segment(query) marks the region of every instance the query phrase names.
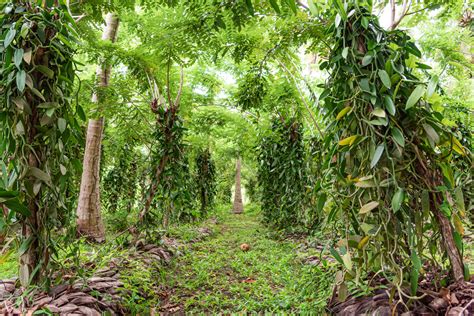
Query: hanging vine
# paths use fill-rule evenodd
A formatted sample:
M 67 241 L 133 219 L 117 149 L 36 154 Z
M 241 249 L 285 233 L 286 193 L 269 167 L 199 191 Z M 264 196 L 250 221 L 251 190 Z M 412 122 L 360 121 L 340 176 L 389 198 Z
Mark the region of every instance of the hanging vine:
M 266 221 L 280 228 L 290 229 L 301 225 L 304 206 L 304 199 L 306 179 L 305 164 L 305 151 L 302 132 L 302 125 L 295 119 L 286 119 L 281 116 L 274 118 L 272 122 L 272 132 L 262 137 L 258 150 L 258 181 L 262 192 L 261 197 L 263 217 Z
M 138 162 L 138 155 L 133 148 L 132 144 L 127 143 L 123 145 L 123 149 L 119 153 L 115 165 L 107 172 L 103 180 L 104 190 L 104 198 L 106 206 L 109 212 L 115 213 L 119 207 L 130 213 L 135 202 L 136 191 L 138 176 L 137 164 Z
M 208 148 L 202 149 L 197 153 L 195 164 L 196 164 L 196 185 L 201 207 L 201 217 L 205 217 L 210 208 L 213 206 L 216 193 L 216 184 L 215 165 L 212 159 L 210 150 Z
M 400 295 L 399 303 L 404 304 L 402 297 L 415 297 L 420 276 L 428 266 L 435 270 L 449 266 L 452 280 L 459 281 L 463 279 L 462 246 L 464 207 L 461 197 L 462 183 L 454 183 L 454 172 L 464 172 L 457 169 L 456 156 L 467 159 L 469 153 L 442 122 L 443 116 L 431 108 L 429 98 L 437 88 L 437 79 L 433 78 L 427 83 L 416 76 L 430 68 L 416 61 L 422 54 L 404 31 L 385 31 L 365 8 L 350 7 L 347 11 L 340 5 L 335 23 L 328 29 L 328 35 L 335 40 L 329 60 L 321 64 L 321 69 L 327 69 L 330 75 L 321 96 L 327 116 L 328 126 L 323 144 L 328 154 L 325 164 L 328 168 L 325 177 L 332 186 L 334 206 L 328 218 L 342 218 L 347 226 L 337 249 L 331 250 L 336 259 L 345 267 L 345 281 L 355 278 L 356 282 L 367 273 L 378 273 L 388 280 Z M 346 282 L 339 280 L 340 293 L 348 292 Z
M 150 84 L 154 94 L 154 98 L 150 105 L 152 111 L 156 116 L 156 130 L 154 135 L 157 146 L 152 155 L 152 159 L 154 172 L 151 181 L 151 185 L 146 198 L 144 208 L 140 214 L 139 220 L 148 227 L 156 221 L 156 218 L 161 218 L 162 226 L 167 227 L 171 220 L 187 220 L 193 218 L 197 214 L 189 214 L 193 198 L 192 193 L 189 166 L 186 154 L 186 147 L 183 141 L 183 137 L 185 130 L 182 119 L 179 115 L 179 108 L 183 82 L 183 71 L 181 67 L 181 76 L 179 89 L 175 100 L 171 99 L 170 85 L 169 83 L 170 69 L 168 65 L 166 86 L 167 94 L 166 99 L 161 95 L 157 86 L 154 82 Z M 157 208 L 161 211 L 161 215 L 151 211 L 152 204 L 154 201 Z
M 33 2 L 14 2 L 1 5 L 2 13 L 0 17 L 0 61 L 0 93 L 2 100 L 0 104 L 0 144 L 2 175 L 0 186 L 0 200 L 7 224 L 17 223 L 21 224 L 21 236 L 19 242 L 20 270 L 20 281 L 25 286 L 31 283 L 48 284 L 50 274 L 57 252 L 56 243 L 51 240 L 51 233 L 56 228 L 52 219 L 55 214 L 68 212 L 65 192 L 68 188 L 68 180 L 72 174 L 71 161 L 69 150 L 78 142 L 80 130 L 71 105 L 76 68 L 74 62 L 75 23 L 69 15 L 66 8 L 55 3 L 54 7 L 48 7 L 44 1 L 42 5 L 37 5 Z

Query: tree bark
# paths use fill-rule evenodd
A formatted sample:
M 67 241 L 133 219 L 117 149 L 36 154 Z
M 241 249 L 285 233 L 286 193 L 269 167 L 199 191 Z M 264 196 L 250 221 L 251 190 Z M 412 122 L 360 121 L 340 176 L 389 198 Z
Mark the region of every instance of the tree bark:
M 42 271 L 37 271 L 36 274 L 33 274 L 38 264 L 40 264 L 40 251 L 38 243 L 39 233 L 38 212 L 39 210 L 37 200 L 42 196 L 39 191 L 37 196 L 28 198 L 28 208 L 31 214 L 22 222 L 21 231 L 22 240 L 28 241 L 29 244 L 26 250 L 20 256 L 19 261 L 20 265 L 19 272 L 19 276 L 20 282 L 23 287 L 27 287 L 30 283 L 34 284 L 38 281 L 39 276 Z M 39 162 L 37 158 L 41 159 L 41 149 L 33 145 L 37 132 L 36 127 L 39 121 L 36 107 L 32 107 L 32 113 L 29 118 L 29 129 L 28 142 L 34 146 L 30 151 L 28 155 L 28 163 L 30 167 L 35 168 L 39 167 Z M 31 183 L 34 183 L 35 179 L 33 175 L 29 176 Z M 43 267 L 39 267 L 42 270 L 45 265 L 43 262 Z
M 438 193 L 432 193 L 432 196 L 430 200 L 431 207 L 433 214 L 434 214 L 440 229 L 447 255 L 450 261 L 451 265 L 451 270 L 455 281 L 458 282 L 462 281 L 464 278 L 464 268 L 461 255 L 455 243 L 453 236 L 453 230 L 450 222 L 448 218 L 443 214 L 439 208 L 439 205 L 442 200 Z
M 101 147 L 102 136 L 104 124 L 104 118 L 100 117 L 97 119 L 90 119 L 87 132 L 80 192 L 77 213 L 77 230 L 79 234 L 97 242 L 101 242 L 105 240 L 105 231 L 101 215 L 100 192 L 100 169 Z M 106 26 L 103 34 L 102 39 L 108 41 L 115 42 L 119 24 L 119 19 L 115 14 L 109 13 L 106 17 Z M 111 70 L 111 66 L 106 64 L 98 66 L 97 70 L 98 84 L 99 88 L 108 87 Z M 94 92 L 91 99 L 95 103 L 101 103 L 100 93 Z
M 241 161 L 240 157 L 237 159 L 236 166 L 235 188 L 234 200 L 233 207 L 233 211 L 235 214 L 239 214 L 243 213 L 243 204 L 242 200 L 241 183 Z
M 160 161 L 160 162 L 156 169 L 155 175 L 155 179 L 152 180 L 152 184 L 151 185 L 149 194 L 146 200 L 144 209 L 141 212 L 139 216 L 139 220 L 142 224 L 145 219 L 146 214 L 148 214 L 152 202 L 159 184 L 161 181 L 161 175 L 164 170 L 165 167 L 168 159 L 168 155 L 165 155 Z
M 77 230 L 79 234 L 98 242 L 105 241 L 105 231 L 100 210 L 100 183 L 99 170 L 101 155 L 100 149 L 104 122 L 103 118 L 96 119 L 90 119 L 86 137 L 86 144 L 83 165 L 83 172 L 81 182 L 80 193 L 77 212 Z

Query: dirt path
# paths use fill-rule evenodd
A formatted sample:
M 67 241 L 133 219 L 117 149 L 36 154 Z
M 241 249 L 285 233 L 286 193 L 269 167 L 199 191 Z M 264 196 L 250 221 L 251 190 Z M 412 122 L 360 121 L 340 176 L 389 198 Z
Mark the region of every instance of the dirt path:
M 235 215 L 226 213 L 214 227 L 215 233 L 205 240 L 195 243 L 186 254 L 176 259 L 171 268 L 167 269 L 164 279 L 166 286 L 164 293 L 165 301 L 161 307 L 161 312 L 169 313 L 230 312 L 313 312 L 322 310 L 331 289 L 331 276 L 317 267 L 303 264 L 297 253 L 298 243 L 291 241 L 283 241 L 280 236 L 261 225 L 256 215 L 248 214 Z M 247 243 L 251 248 L 246 253 L 238 247 L 243 243 Z

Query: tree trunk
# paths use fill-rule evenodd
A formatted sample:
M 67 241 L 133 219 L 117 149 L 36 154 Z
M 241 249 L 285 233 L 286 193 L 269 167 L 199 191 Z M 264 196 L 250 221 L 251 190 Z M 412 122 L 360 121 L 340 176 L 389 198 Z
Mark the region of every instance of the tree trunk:
M 446 251 L 446 252 L 451 264 L 451 269 L 453 277 L 456 282 L 462 281 L 464 278 L 464 268 L 461 255 L 455 243 L 453 236 L 453 230 L 450 222 L 448 218 L 443 214 L 439 208 L 439 204 L 442 202 L 442 198 L 439 195 L 439 193 L 433 193 L 430 202 L 432 211 L 438 223 L 441 233 Z
M 83 172 L 81 181 L 80 194 L 77 212 L 77 229 L 79 234 L 96 241 L 101 242 L 105 240 L 105 231 L 101 216 L 100 207 L 100 194 L 99 185 L 100 183 L 99 172 L 101 153 L 100 149 L 101 145 L 102 132 L 104 123 L 103 117 L 96 120 L 90 118 L 86 138 L 86 144 L 83 165 Z
M 148 213 L 150 208 L 157 189 L 159 184 L 161 181 L 161 175 L 165 168 L 168 158 L 166 154 L 160 161 L 159 165 L 157 166 L 154 179 L 152 179 L 152 182 L 148 196 L 145 202 L 145 206 L 143 210 L 141 212 L 139 216 L 139 220 L 142 224 L 143 223 L 145 219 L 145 217 Z
M 241 161 L 240 157 L 237 159 L 236 166 L 235 188 L 234 200 L 233 207 L 233 212 L 236 214 L 241 214 L 243 211 L 242 193 L 241 190 Z
M 83 170 L 77 213 L 77 230 L 79 234 L 97 242 L 101 242 L 105 240 L 105 231 L 101 216 L 100 201 L 100 169 L 101 143 L 104 124 L 104 118 L 100 117 L 97 119 L 90 119 L 86 137 L 86 144 L 83 165 Z M 106 26 L 102 38 L 104 40 L 115 42 L 119 24 L 119 20 L 117 16 L 110 12 L 106 17 Z M 108 87 L 111 70 L 110 65 L 103 64 L 97 67 L 98 87 Z M 101 103 L 100 93 L 94 92 L 92 98 L 93 103 Z
M 38 270 L 33 274 L 38 264 L 40 264 L 40 251 L 38 243 L 39 233 L 38 212 L 39 210 L 37 201 L 41 196 L 40 191 L 36 196 L 28 198 L 28 208 L 31 214 L 22 222 L 21 232 L 22 240 L 27 241 L 27 239 L 29 244 L 26 250 L 20 255 L 19 262 L 20 262 L 19 275 L 20 282 L 23 287 L 27 287 L 30 283 L 35 284 L 39 278 L 38 277 L 42 271 Z M 29 129 L 28 142 L 33 145 L 37 132 L 36 127 L 38 123 L 38 115 L 36 107 L 32 107 L 32 113 L 29 118 Z M 28 153 L 28 163 L 31 168 L 38 168 L 39 164 L 38 159 L 41 159 L 41 149 L 36 147 Z M 35 176 L 29 176 L 31 183 L 35 181 Z M 43 261 L 43 267 L 39 267 L 42 270 L 45 265 Z M 37 158 L 36 154 L 40 155 Z

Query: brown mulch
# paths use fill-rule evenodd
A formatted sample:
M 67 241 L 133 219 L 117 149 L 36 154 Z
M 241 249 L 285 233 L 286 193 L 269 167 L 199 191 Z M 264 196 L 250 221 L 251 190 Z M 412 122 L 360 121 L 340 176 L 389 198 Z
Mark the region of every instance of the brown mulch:
M 19 282 L 16 278 L 7 280 L 0 280 L 0 316 L 32 315 L 39 310 L 48 310 L 55 315 L 67 315 L 71 316 L 78 315 L 96 316 L 105 315 L 128 315 L 122 306 L 121 292 L 127 291 L 120 279 L 120 273 L 127 273 L 126 265 L 133 260 L 151 264 L 160 263 L 165 265 L 170 263 L 172 257 L 179 254 L 178 248 L 185 246 L 175 239 L 165 237 L 162 241 L 164 245 L 147 244 L 141 240 L 137 241 L 128 258 L 113 258 L 108 266 L 97 271 L 90 278 L 77 280 L 68 284 L 62 284 L 55 286 L 48 292 L 33 292 L 24 296 L 22 289 L 18 287 Z M 193 243 L 206 238 L 212 234 L 212 230 L 206 227 L 197 229 L 200 235 L 189 243 Z
M 453 284 L 446 288 L 442 288 L 437 292 L 421 289 L 419 295 L 425 295 L 419 300 L 415 301 L 410 304 L 410 309 L 408 312 L 403 304 L 396 304 L 399 299 L 398 295 L 391 301 L 387 292 L 383 290 L 378 291 L 373 296 L 350 298 L 343 302 L 332 302 L 328 308 L 331 313 L 335 315 L 345 316 L 354 315 L 367 315 L 390 316 L 394 315 L 413 316 L 421 315 L 426 316 L 430 315 L 465 316 L 474 315 L 474 282 L 464 282 Z M 408 301 L 404 299 L 405 305 Z
M 120 292 L 125 290 L 120 279 L 121 265 L 127 262 L 116 260 L 112 260 L 107 267 L 95 272 L 92 277 L 82 280 L 77 280 L 70 284 L 63 284 L 52 287 L 49 292 L 37 292 L 22 297 L 22 290 L 16 286 L 18 282 L 14 279 L 0 281 L 0 315 L 33 315 L 34 312 L 44 309 L 48 310 L 56 315 L 78 315 L 99 316 L 106 312 L 109 315 L 125 315 L 126 311 L 121 306 L 121 301 Z M 173 254 L 171 250 L 152 244 L 148 244 L 140 247 L 133 255 L 132 260 L 140 260 L 146 263 L 158 262 L 169 263 Z

